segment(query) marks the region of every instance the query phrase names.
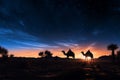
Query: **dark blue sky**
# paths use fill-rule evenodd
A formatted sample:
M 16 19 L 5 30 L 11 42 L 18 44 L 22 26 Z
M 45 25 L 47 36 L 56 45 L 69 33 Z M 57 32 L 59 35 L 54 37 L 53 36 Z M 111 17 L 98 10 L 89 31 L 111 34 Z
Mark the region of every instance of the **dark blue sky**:
M 0 45 L 5 47 L 9 49 L 26 49 L 31 48 L 40 49 L 59 48 L 57 47 L 68 48 L 69 46 L 78 45 L 90 45 L 96 42 L 95 46 L 97 46 L 101 45 L 105 46 L 111 43 L 115 43 L 119 45 L 120 43 L 120 1 L 118 0 L 0 0 Z

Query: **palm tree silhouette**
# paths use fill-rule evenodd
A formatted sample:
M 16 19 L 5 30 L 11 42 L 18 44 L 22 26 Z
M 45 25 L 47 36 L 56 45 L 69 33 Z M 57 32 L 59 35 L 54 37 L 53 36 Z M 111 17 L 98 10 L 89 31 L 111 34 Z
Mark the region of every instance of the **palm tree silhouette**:
M 119 48 L 118 47 L 116 44 L 112 44 L 108 45 L 107 49 L 112 51 L 112 55 L 111 53 L 112 57 L 112 60 L 114 63 L 115 59 L 115 50 Z

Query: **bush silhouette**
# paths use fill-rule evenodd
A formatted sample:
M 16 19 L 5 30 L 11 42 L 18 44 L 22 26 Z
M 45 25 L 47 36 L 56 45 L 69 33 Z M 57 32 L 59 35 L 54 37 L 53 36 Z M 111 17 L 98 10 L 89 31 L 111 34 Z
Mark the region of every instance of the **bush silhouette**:
M 50 51 L 46 50 L 45 52 L 39 52 L 38 55 L 42 57 L 49 58 L 53 57 L 52 56 L 52 53 Z
M 38 54 L 39 56 L 44 57 L 44 52 L 39 52 Z
M 13 58 L 15 56 L 12 54 L 10 54 L 10 58 Z
M 8 56 L 8 50 L 0 46 L 0 53 L 2 56 L 2 58 L 7 58 Z
M 48 58 L 52 57 L 52 53 L 51 52 L 46 50 L 45 53 L 46 56 L 44 57 Z

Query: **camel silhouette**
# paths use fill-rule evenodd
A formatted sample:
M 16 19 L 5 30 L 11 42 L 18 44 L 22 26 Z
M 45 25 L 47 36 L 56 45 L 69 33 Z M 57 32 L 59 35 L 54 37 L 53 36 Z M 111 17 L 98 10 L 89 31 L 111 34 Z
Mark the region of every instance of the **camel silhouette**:
M 62 51 L 65 56 L 67 56 L 68 59 L 70 56 L 74 59 L 75 59 L 75 55 L 73 51 L 70 49 L 69 50 L 66 54 L 64 50 Z
M 85 54 L 82 50 L 81 54 L 82 52 L 83 56 L 85 56 L 86 61 L 87 60 L 89 56 L 92 60 L 93 59 L 93 55 L 90 51 L 89 49 Z

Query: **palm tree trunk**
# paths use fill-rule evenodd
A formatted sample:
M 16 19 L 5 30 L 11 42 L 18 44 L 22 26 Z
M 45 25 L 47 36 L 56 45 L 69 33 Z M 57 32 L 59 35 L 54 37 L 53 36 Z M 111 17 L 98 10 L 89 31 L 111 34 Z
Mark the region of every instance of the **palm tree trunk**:
M 113 49 L 112 51 L 112 58 L 113 64 L 115 61 L 115 53 Z

